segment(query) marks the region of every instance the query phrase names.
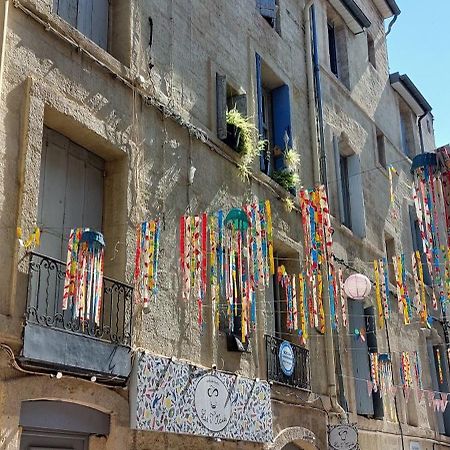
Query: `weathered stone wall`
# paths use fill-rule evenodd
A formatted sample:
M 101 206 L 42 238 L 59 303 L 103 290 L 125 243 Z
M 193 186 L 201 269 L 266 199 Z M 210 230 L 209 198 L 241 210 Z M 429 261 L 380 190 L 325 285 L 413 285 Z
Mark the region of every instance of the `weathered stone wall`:
M 255 168 L 255 177 L 247 185 L 238 178 L 235 155 L 216 139 L 215 72 L 223 73 L 247 96 L 249 115 L 255 117 L 255 52 L 259 53 L 282 80 L 290 86 L 294 144 L 302 156 L 301 177 L 304 187 L 314 185 L 305 56 L 304 1 L 280 0 L 281 36 L 277 34 L 255 10 L 253 1 L 232 2 L 197 0 L 112 2 L 113 20 L 111 55 L 101 50 L 50 12 L 52 0 L 22 0 L 32 14 L 10 5 L 6 42 L 5 68 L 0 107 L 0 226 L 4 235 L 0 243 L 0 334 L 1 340 L 19 350 L 21 343 L 21 325 L 26 299 L 27 269 L 15 237 L 17 225 L 27 234 L 36 225 L 43 126 L 53 128 L 106 160 L 104 233 L 107 242 L 106 275 L 132 282 L 136 223 L 159 216 L 163 225 L 160 255 L 160 293 L 147 314 L 136 313 L 133 344 L 159 354 L 184 358 L 204 366 L 238 372 L 249 377 L 266 378 L 264 333 L 273 333 L 273 310 L 262 293 L 258 293 L 258 326 L 248 354 L 227 353 L 224 335 L 212 338 L 210 301 L 205 304 L 206 327 L 200 334 L 195 302 L 181 303 L 178 270 L 178 221 L 181 214 L 232 208 L 255 198 L 271 200 L 276 243 L 302 256 L 301 218 L 297 210 L 287 213 L 281 199 L 289 195 Z M 371 31 L 376 46 L 377 70 L 367 64 L 366 35 L 353 36 L 347 29 L 349 89 L 336 79 L 327 66 L 325 1 L 321 0 L 317 3 L 330 193 L 333 211 L 337 213 L 334 168 L 331 140 L 333 134 L 344 134 L 360 156 L 366 216 L 366 238 L 361 240 L 335 221 L 336 254 L 372 277 L 370 261 L 384 252 L 384 229 L 397 238 L 397 246 L 408 254 L 412 249 L 407 211 L 409 164 L 400 150 L 398 102 L 388 82 L 388 61 L 382 21 L 370 0 L 360 2 L 373 23 Z M 261 448 L 250 444 L 221 443 L 199 438 L 129 431 L 127 393 L 123 390 L 112 390 L 83 381 L 32 376 L 14 379 L 7 378 L 0 385 L 0 448 L 17 449 L 19 436 L 18 419 L 21 399 L 56 398 L 84 403 L 112 413 L 112 432 L 109 439 L 92 438 L 93 449 L 234 448 Z M 326 417 L 320 397 L 311 408 L 304 398 L 295 402 L 286 395 L 283 406 L 275 404 L 277 434 L 290 427 L 305 427 L 316 434 L 318 448 L 326 448 Z M 386 431 L 392 434 L 361 433 L 361 448 L 399 448 L 398 425 L 353 416 L 363 430 Z M 315 394 L 328 394 L 323 337 L 313 331 L 310 339 L 312 387 Z M 152 106 L 147 106 L 139 93 L 155 96 L 207 133 L 210 141 L 207 145 Z M 387 171 L 377 162 L 375 125 L 385 134 L 387 159 L 401 172 L 395 180 L 396 201 L 390 206 Z M 390 332 L 393 351 L 422 349 L 425 342 L 416 325 Z M 421 429 L 404 427 L 407 434 L 433 438 L 433 411 L 417 410 Z M 352 398 L 351 359 L 345 349 L 342 358 L 347 397 Z M 341 335 L 341 348 L 350 348 L 353 337 Z M 189 166 L 198 168 L 192 186 L 188 185 Z M 149 49 L 149 16 L 153 19 L 153 46 Z M 144 83 L 132 90 L 129 86 L 139 73 Z M 401 422 L 407 422 L 405 405 L 400 405 Z M 380 349 L 386 350 L 385 338 L 379 336 Z M 432 134 L 426 137 L 429 146 L 433 141 Z

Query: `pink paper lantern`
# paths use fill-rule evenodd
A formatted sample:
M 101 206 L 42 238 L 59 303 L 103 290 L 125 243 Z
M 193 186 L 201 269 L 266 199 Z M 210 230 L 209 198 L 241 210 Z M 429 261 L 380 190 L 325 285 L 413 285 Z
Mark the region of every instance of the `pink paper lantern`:
M 344 284 L 344 290 L 347 296 L 348 297 L 355 300 L 363 300 L 370 294 L 371 290 L 371 283 L 368 277 L 362 274 L 357 273 L 349 276 L 346 280 Z

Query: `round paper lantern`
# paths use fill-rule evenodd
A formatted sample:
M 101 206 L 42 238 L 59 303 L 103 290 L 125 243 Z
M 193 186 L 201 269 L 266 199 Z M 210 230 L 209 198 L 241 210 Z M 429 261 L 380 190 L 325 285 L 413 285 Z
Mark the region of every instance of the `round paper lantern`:
M 347 296 L 352 299 L 357 300 L 362 300 L 366 298 L 370 294 L 371 288 L 371 283 L 367 276 L 357 273 L 349 276 L 346 280 L 344 284 L 344 290 Z

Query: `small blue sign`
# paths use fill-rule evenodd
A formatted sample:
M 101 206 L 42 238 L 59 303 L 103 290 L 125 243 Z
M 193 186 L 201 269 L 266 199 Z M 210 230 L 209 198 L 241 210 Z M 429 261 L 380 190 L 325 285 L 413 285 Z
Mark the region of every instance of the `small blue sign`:
M 280 367 L 282 371 L 286 376 L 290 376 L 293 374 L 295 366 L 295 361 L 293 349 L 291 345 L 288 341 L 283 341 L 279 348 L 279 359 Z

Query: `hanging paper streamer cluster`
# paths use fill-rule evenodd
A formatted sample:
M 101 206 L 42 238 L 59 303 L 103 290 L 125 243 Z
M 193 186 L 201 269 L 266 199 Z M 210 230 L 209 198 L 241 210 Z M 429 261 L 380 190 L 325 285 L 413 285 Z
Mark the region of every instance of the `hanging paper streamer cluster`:
M 196 299 L 198 310 L 198 323 L 201 327 L 203 323 L 203 303 L 206 295 L 207 287 L 207 276 L 206 272 L 207 264 L 207 214 L 205 212 L 200 216 L 182 216 L 180 219 L 180 264 L 182 272 L 182 297 L 186 302 L 192 296 Z
M 101 233 L 82 228 L 78 228 L 71 231 L 68 244 L 67 261 L 62 306 L 64 310 L 71 309 L 74 318 L 79 318 L 85 320 L 89 320 L 93 318 L 96 324 L 100 324 L 103 288 L 104 256 L 104 239 Z
M 378 260 L 374 260 L 374 269 L 375 287 L 375 291 L 378 315 L 378 324 L 379 328 L 383 328 L 385 320 L 389 319 L 390 315 L 389 294 L 389 283 L 387 263 L 382 259 Z
M 246 340 L 256 321 L 256 291 L 266 289 L 269 285 L 270 276 L 274 274 L 273 243 L 273 234 L 270 201 L 249 204 L 240 209 L 233 209 L 226 216 L 222 210 L 208 216 L 205 212 L 199 216 L 183 216 L 180 220 L 180 263 L 182 278 L 182 299 L 188 301 L 193 295 L 198 303 L 198 323 L 201 328 L 204 324 L 203 307 L 209 280 L 212 304 L 212 318 L 215 332 L 219 327 L 221 298 L 227 305 L 227 326 L 229 331 L 234 333 L 239 332 L 242 342 Z
M 405 394 L 410 388 L 414 387 L 413 386 L 412 382 L 411 369 L 411 365 L 409 352 L 402 352 L 401 355 L 401 371 L 400 369 L 401 380 Z
M 334 328 L 338 323 L 338 317 L 339 299 L 342 307 L 342 295 L 338 297 L 336 269 L 332 248 L 333 244 L 332 239 L 333 232 L 331 222 L 327 196 L 324 185 L 312 190 L 300 190 L 300 199 L 304 237 L 306 277 L 308 285 L 308 303 L 310 326 L 317 328 L 319 332 L 324 333 L 325 329 L 324 294 L 323 289 L 324 283 L 323 276 L 327 277 L 330 305 L 331 322 Z
M 448 278 L 449 264 L 447 252 L 449 240 L 449 210 L 446 199 L 450 193 L 448 182 L 448 172 L 445 167 L 441 173 L 436 163 L 436 154 L 423 154 L 416 157 L 413 162 L 414 174 L 414 184 L 412 190 L 412 194 L 415 206 L 418 226 L 422 243 L 421 251 L 426 257 L 426 266 L 432 282 L 432 301 L 434 310 L 438 307 L 437 295 L 444 311 L 448 300 L 449 282 Z M 445 211 L 447 227 L 447 248 L 441 247 L 438 216 L 439 211 Z
M 404 255 L 402 254 L 401 256 L 397 256 L 393 257 L 393 264 L 396 281 L 397 295 L 399 313 L 403 316 L 404 322 L 406 325 L 410 324 L 412 316 L 412 307 L 408 289 Z
M 305 344 L 308 338 L 308 309 L 306 291 L 306 281 L 304 272 L 298 275 L 291 275 L 287 273 L 285 266 L 282 265 L 277 268 L 277 281 L 283 291 L 284 301 L 277 299 L 281 305 L 286 304 L 286 329 L 291 332 L 294 331 L 299 335 L 301 344 Z
M 157 281 L 158 277 L 158 265 L 160 234 L 160 221 L 154 221 L 144 222 L 137 226 L 136 237 L 135 269 L 134 271 L 135 291 L 136 297 L 138 302 L 143 304 L 143 308 L 147 308 L 152 297 L 156 299 L 158 291 Z

